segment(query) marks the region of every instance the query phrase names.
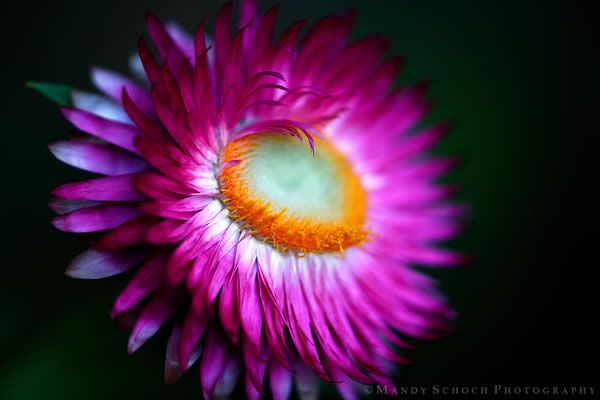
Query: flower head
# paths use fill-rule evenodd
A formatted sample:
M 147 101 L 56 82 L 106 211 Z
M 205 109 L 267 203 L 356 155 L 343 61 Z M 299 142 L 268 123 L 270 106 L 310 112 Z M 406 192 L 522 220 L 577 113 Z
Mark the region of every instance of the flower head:
M 260 16 L 253 1 L 242 1 L 239 30 L 231 37 L 231 4 L 225 5 L 217 16 L 213 39 L 206 38 L 201 23 L 193 38 L 149 14 L 146 24 L 159 56 L 156 60 L 144 39 L 139 41 L 138 52 L 143 81 L 139 83 L 107 70 L 93 68 L 92 79 L 103 95 L 68 90 L 70 107 L 61 107 L 64 116 L 83 133 L 49 148 L 60 161 L 105 176 L 54 188 L 50 206 L 60 215 L 52 221 L 58 229 L 70 232 L 100 232 L 92 248 L 75 258 L 66 274 L 83 279 L 105 278 L 137 267 L 135 274 L 113 304 L 112 317 L 133 322 L 128 351 L 134 352 L 175 314 L 168 343 L 165 376 L 170 383 L 198 360 L 204 396 L 227 395 L 241 379 L 249 398 L 258 398 L 268 385 L 275 398 L 287 398 L 294 375 L 301 391 L 316 391 L 316 376 L 335 383 L 344 397 L 353 398 L 353 383 L 389 383 L 390 362 L 405 362 L 393 349 L 405 345 L 399 335 L 433 339 L 448 330 L 453 315 L 430 278 L 412 268 L 412 264 L 443 266 L 463 262 L 463 257 L 433 246 L 434 242 L 456 236 L 463 208 L 445 200 L 453 188 L 435 184 L 435 179 L 453 166 L 453 161 L 424 155 L 447 129 L 445 125 L 414 129 L 428 109 L 423 85 L 392 90 L 392 83 L 402 63 L 396 58 L 382 60 L 388 43 L 377 36 L 348 44 L 353 14 L 322 18 L 301 40 L 302 23 L 295 23 L 276 40 L 272 37 L 277 7 Z M 57 97 L 60 87 L 34 83 L 41 92 Z

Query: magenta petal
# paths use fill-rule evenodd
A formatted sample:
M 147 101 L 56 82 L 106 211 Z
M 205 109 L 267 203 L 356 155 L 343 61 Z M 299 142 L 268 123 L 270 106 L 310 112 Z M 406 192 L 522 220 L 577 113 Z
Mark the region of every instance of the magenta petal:
M 256 400 L 260 399 L 261 395 L 261 394 L 256 388 L 251 378 L 247 373 L 244 381 L 246 393 L 248 400 Z
M 122 101 L 124 109 L 127 114 L 139 129 L 147 136 L 161 142 L 170 142 L 166 132 L 151 119 L 143 113 L 133 101 L 125 89 L 122 91 Z
M 128 351 L 130 354 L 134 352 L 151 337 L 157 332 L 160 327 L 175 310 L 177 305 L 177 300 L 175 293 L 164 290 L 155 294 L 143 309 L 131 333 L 128 344 Z
M 185 32 L 181 26 L 174 22 L 170 22 L 166 25 L 166 29 L 168 33 L 172 38 L 176 45 L 186 58 L 190 59 L 194 59 L 194 45 L 193 38 L 186 32 Z
M 240 6 L 240 15 L 238 27 L 241 28 L 247 24 L 253 19 L 257 17 L 258 14 L 256 0 L 242 0 Z M 253 36 L 250 36 L 250 39 L 253 39 Z
M 215 387 L 214 391 L 214 395 L 219 398 L 223 398 L 224 399 L 229 398 L 234 388 L 237 383 L 240 373 L 241 368 L 239 359 L 234 356 L 232 356 L 228 361 L 221 377 L 218 381 Z
M 134 175 L 121 175 L 95 179 L 62 185 L 54 189 L 51 193 L 56 196 L 61 198 L 73 200 L 91 200 L 114 201 L 140 201 L 146 199 L 146 197 L 134 189 L 133 184 Z
M 92 143 L 84 141 L 66 141 L 50 144 L 49 148 L 55 157 L 69 165 L 88 171 L 106 175 L 120 175 L 133 173 L 142 171 L 149 168 L 148 164 L 143 160 L 127 152 L 107 144 L 97 143 Z
M 146 87 L 149 83 L 148 79 L 144 70 L 144 68 L 140 58 L 136 51 L 129 56 L 128 63 L 129 69 L 133 76 Z
M 425 265 L 438 266 L 444 266 L 465 265 L 471 263 L 471 258 L 466 256 L 442 249 L 426 247 L 422 247 L 417 247 L 408 248 L 398 251 L 399 258 L 409 261 Z
M 163 277 L 166 263 L 169 253 L 167 249 L 158 249 L 136 273 L 116 299 L 111 312 L 111 316 L 114 317 L 134 307 L 139 301 L 159 287 L 163 281 Z
M 92 80 L 98 89 L 114 99 L 120 101 L 122 92 L 125 88 L 135 103 L 149 116 L 153 116 L 154 114 L 152 103 L 149 94 L 144 90 L 127 78 L 115 72 L 100 68 L 94 67 L 91 72 Z
M 219 300 L 219 316 L 224 329 L 228 337 L 234 344 L 238 343 L 240 321 L 237 302 L 238 293 L 237 288 L 237 272 L 233 269 L 225 279 Z
M 177 73 L 180 71 L 185 58 L 184 55 L 164 26 L 161 21 L 149 12 L 146 16 L 146 23 L 149 34 L 156 46 L 161 59 L 165 60 L 172 72 Z
M 256 261 L 256 248 L 252 246 L 252 241 L 245 240 L 238 244 L 236 254 L 236 266 L 238 271 L 237 278 L 237 285 L 239 314 L 242 327 L 247 337 L 250 348 L 256 357 L 260 357 L 261 337 L 263 318 L 258 289 Z
M 143 134 L 134 126 L 102 118 L 88 112 L 71 108 L 63 107 L 61 109 L 63 114 L 74 126 L 83 131 L 136 154 L 140 154 L 134 144 L 135 138 Z
M 150 216 L 143 215 L 128 222 L 106 233 L 95 242 L 95 247 L 100 250 L 109 250 L 127 247 L 145 242 L 145 239 L 148 231 L 153 225 L 157 223 L 157 220 Z
M 181 236 L 174 233 L 179 229 L 183 228 L 185 224 L 185 221 L 169 219 L 166 219 L 148 229 L 146 233 L 146 241 L 153 244 L 172 243 L 178 242 L 181 238 Z
M 229 232 L 225 232 L 223 240 L 219 245 L 218 254 L 215 258 L 216 265 L 214 271 L 210 277 L 209 282 L 206 283 L 207 288 L 203 294 L 205 295 L 205 302 L 212 307 L 222 288 L 225 280 L 234 266 L 235 248 L 231 248 L 237 244 L 239 237 L 239 230 L 233 224 L 228 228 Z
M 295 365 L 296 383 L 300 398 L 305 399 L 317 399 L 319 391 L 319 382 L 316 375 L 310 369 L 306 364 L 301 361 L 297 361 Z
M 347 379 L 344 380 L 340 382 L 335 383 L 337 389 L 343 400 L 358 400 L 358 396 L 355 389 L 354 388 L 351 381 Z
M 140 212 L 136 205 L 116 205 L 108 204 L 94 207 L 79 209 L 68 214 L 59 216 L 53 219 L 52 223 L 56 228 L 66 232 L 76 232 L 80 233 L 87 232 L 93 232 L 115 228 L 140 215 Z
M 103 252 L 92 249 L 86 251 L 75 258 L 70 264 L 65 273 L 71 277 L 81 279 L 99 279 L 115 275 L 123 272 L 137 265 L 147 257 L 147 249 L 142 247 L 130 248 L 115 251 Z
M 172 330 L 168 340 L 167 347 L 167 351 L 165 359 L 165 383 L 169 384 L 174 382 L 181 377 L 182 374 L 177 357 L 177 348 L 180 340 L 181 332 L 181 325 L 177 324 Z
M 251 348 L 255 355 L 260 355 L 260 341 L 263 321 L 262 308 L 261 309 L 256 279 L 256 274 L 254 273 L 247 278 L 249 278 L 244 287 L 239 288 L 242 295 L 240 301 L 240 313 L 242 326 L 251 344 Z
M 75 108 L 89 112 L 100 117 L 119 122 L 131 124 L 132 123 L 120 104 L 113 100 L 100 95 L 77 91 L 72 91 L 72 98 Z
M 200 365 L 200 379 L 202 387 L 202 391 L 205 399 L 210 399 L 214 391 L 217 382 L 221 377 L 225 367 L 227 359 L 227 352 L 226 345 L 214 326 L 210 326 L 208 330 L 206 337 L 205 343 Z
M 287 400 L 290 396 L 292 381 L 292 376 L 289 370 L 285 368 L 274 359 L 272 359 L 270 363 L 269 370 L 269 379 L 271 390 L 273 396 L 273 400 Z
M 72 200 L 59 198 L 55 198 L 48 202 L 48 205 L 51 209 L 58 214 L 62 215 L 77 210 L 90 207 L 101 205 L 106 203 L 102 201 L 84 200 Z
M 256 389 L 262 395 L 264 395 L 263 382 L 267 366 L 268 355 L 266 354 L 255 355 L 251 345 L 249 346 L 248 338 L 243 334 L 242 348 L 243 356 L 246 367 L 246 371 L 247 375 L 251 380 Z
M 286 303 L 285 308 L 288 320 L 288 328 L 291 338 L 302 358 L 313 369 L 325 380 L 329 379 L 327 374 L 322 365 L 315 342 L 311 330 L 309 310 L 301 292 L 301 288 L 296 284 L 297 278 L 290 278 L 285 279 L 286 285 Z
M 182 376 L 184 372 L 180 365 L 177 353 L 178 353 L 178 349 L 181 338 L 182 329 L 180 324 L 177 324 L 172 330 L 167 346 L 167 352 L 165 362 L 165 382 L 169 384 L 174 382 Z M 187 367 L 192 366 L 199 358 L 202 352 L 201 346 L 196 346 L 189 359 Z
M 182 336 L 177 349 L 179 362 L 183 367 L 181 368 L 184 373 L 187 370 L 192 353 L 197 346 L 197 344 L 212 316 L 210 314 L 206 313 L 201 316 L 196 315 L 191 309 L 187 314 L 183 327 Z
M 214 34 L 215 70 L 217 77 L 217 91 L 221 100 L 226 88 L 222 87 L 223 72 L 225 71 L 225 65 L 231 42 L 231 31 L 230 26 L 232 10 L 232 3 L 225 3 L 216 16 Z

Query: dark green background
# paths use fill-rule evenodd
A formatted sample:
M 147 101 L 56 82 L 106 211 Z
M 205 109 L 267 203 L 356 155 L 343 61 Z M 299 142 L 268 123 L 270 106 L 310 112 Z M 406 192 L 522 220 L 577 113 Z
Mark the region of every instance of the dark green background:
M 402 370 L 399 384 L 592 383 L 592 369 L 587 367 L 593 346 L 591 294 L 584 286 L 586 279 L 575 278 L 576 227 L 566 224 L 563 197 L 568 162 L 563 144 L 570 134 L 566 113 L 570 100 L 569 24 L 566 7 L 555 1 L 537 3 L 518 1 L 486 2 L 452 1 L 318 1 L 284 2 L 278 23 L 279 31 L 295 20 L 342 12 L 351 6 L 359 12 L 355 38 L 378 32 L 394 40 L 391 54 L 404 54 L 407 66 L 399 78 L 400 83 L 431 81 L 430 97 L 436 106 L 427 121 L 453 120 L 457 126 L 435 151 L 441 154 L 463 156 L 463 165 L 446 179 L 463 185 L 457 198 L 473 205 L 473 216 L 464 235 L 448 245 L 476 258 L 471 267 L 433 272 L 459 314 L 455 335 L 437 342 L 423 342 L 407 355 L 415 364 Z M 191 32 L 203 15 L 214 16 L 218 6 L 212 2 L 167 0 L 140 2 L 111 1 L 89 2 L 69 1 L 51 5 L 20 4 L 25 8 L 5 17 L 5 27 L 15 25 L 5 37 L 8 44 L 5 54 L 17 71 L 3 74 L 4 86 L 15 93 L 4 98 L 3 205 L 4 248 L 2 265 L 0 399 L 82 398 L 89 399 L 151 398 L 200 398 L 197 366 L 174 386 L 162 382 L 166 334 L 161 332 L 133 356 L 126 355 L 127 332 L 119 330 L 108 315 L 112 302 L 130 275 L 98 281 L 76 281 L 62 275 L 65 267 L 86 245 L 75 235 L 58 232 L 49 223 L 53 214 L 46 206 L 50 189 L 63 183 L 87 178 L 86 174 L 55 161 L 46 148 L 47 143 L 64 138 L 70 127 L 52 103 L 22 86 L 25 80 L 62 82 L 84 89 L 92 89 L 88 74 L 91 64 L 125 71 L 128 57 L 144 27 L 144 12 L 151 10 L 164 20 L 175 19 Z M 274 2 L 262 1 L 263 11 Z

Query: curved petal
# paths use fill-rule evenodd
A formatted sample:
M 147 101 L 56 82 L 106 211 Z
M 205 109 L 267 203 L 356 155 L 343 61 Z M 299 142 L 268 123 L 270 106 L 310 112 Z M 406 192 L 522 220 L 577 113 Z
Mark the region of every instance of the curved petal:
M 147 249 L 140 247 L 130 248 L 114 251 L 105 252 L 94 249 L 89 249 L 75 258 L 70 264 L 65 273 L 71 277 L 81 279 L 99 279 L 115 275 L 126 271 L 142 262 L 147 256 Z
M 103 118 L 85 111 L 66 107 L 62 107 L 61 110 L 66 119 L 79 129 L 83 131 L 120 147 L 131 152 L 139 155 L 140 153 L 135 146 L 135 138 L 143 134 L 135 127 L 129 124 L 122 123 Z
M 107 144 L 97 143 L 92 143 L 85 141 L 72 140 L 72 141 L 55 142 L 48 147 L 55 157 L 69 165 L 88 171 L 106 175 L 118 175 L 129 174 L 143 171 L 149 169 L 149 165 L 142 159 L 135 156 L 130 153 Z
M 66 232 L 76 232 L 80 233 L 101 231 L 115 228 L 140 215 L 141 214 L 136 205 L 107 204 L 94 207 L 79 209 L 68 214 L 59 216 L 53 219 L 52 223 L 56 228 Z
M 133 186 L 133 181 L 134 175 L 119 175 L 119 176 L 99 178 L 90 180 L 62 185 L 52 190 L 52 194 L 61 198 L 73 200 L 91 200 L 114 201 L 140 201 L 147 198 L 135 190 Z
M 73 105 L 78 109 L 86 111 L 103 118 L 129 124 L 132 124 L 132 122 L 119 103 L 113 100 L 100 95 L 79 91 L 73 91 L 72 94 Z

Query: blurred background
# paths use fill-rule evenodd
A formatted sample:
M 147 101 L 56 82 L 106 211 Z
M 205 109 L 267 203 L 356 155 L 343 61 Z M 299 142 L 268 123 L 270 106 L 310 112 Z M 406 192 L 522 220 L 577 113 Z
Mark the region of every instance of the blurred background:
M 455 127 L 434 152 L 463 157 L 463 164 L 445 179 L 463 186 L 456 199 L 471 204 L 474 212 L 464 235 L 446 245 L 474 257 L 475 263 L 468 267 L 431 272 L 459 314 L 454 335 L 437 342 L 412 342 L 418 346 L 405 354 L 414 364 L 399 370 L 399 385 L 456 384 L 460 385 L 568 383 L 592 384 L 594 369 L 587 367 L 597 346 L 590 320 L 598 316 L 592 309 L 592 283 L 581 274 L 593 265 L 575 261 L 582 239 L 594 228 L 575 226 L 562 190 L 568 186 L 566 138 L 574 135 L 567 126 L 570 87 L 568 12 L 561 1 L 545 1 L 542 7 L 528 1 L 479 2 L 465 1 L 306 1 L 282 2 L 277 28 L 278 33 L 295 20 L 306 18 L 313 22 L 320 16 L 353 8 L 359 13 L 354 38 L 380 32 L 394 42 L 390 55 L 402 54 L 407 62 L 397 84 L 410 84 L 425 80 L 431 82 L 429 97 L 435 105 L 426 122 L 454 121 Z M 128 332 L 119 330 L 108 315 L 113 301 L 132 273 L 97 281 L 77 281 L 62 274 L 69 261 L 87 247 L 76 235 L 57 231 L 49 224 L 53 214 L 46 206 L 51 189 L 63 183 L 86 179 L 88 175 L 56 161 L 46 148 L 48 143 L 65 138 L 70 127 L 55 105 L 39 94 L 24 88 L 24 81 L 51 81 L 90 91 L 89 66 L 96 65 L 126 72 L 127 61 L 144 29 L 144 12 L 151 11 L 164 21 L 176 20 L 191 33 L 204 15 L 211 21 L 222 2 L 172 0 L 135 2 L 106 0 L 101 2 L 64 1 L 50 5 L 24 3 L 12 22 L 6 15 L 5 57 L 16 70 L 2 74 L 3 87 L 11 92 L 3 98 L 4 143 L 2 196 L 4 237 L 0 298 L 0 399 L 43 399 L 201 398 L 197 366 L 173 386 L 162 383 L 166 330 L 161 331 L 131 357 L 126 352 Z M 263 12 L 276 2 L 260 1 Z

